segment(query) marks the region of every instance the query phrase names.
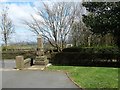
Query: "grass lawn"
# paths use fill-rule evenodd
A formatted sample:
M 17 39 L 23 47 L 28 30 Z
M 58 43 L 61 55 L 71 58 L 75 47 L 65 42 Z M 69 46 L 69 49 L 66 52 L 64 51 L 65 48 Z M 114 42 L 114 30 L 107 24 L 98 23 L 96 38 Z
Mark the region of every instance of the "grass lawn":
M 67 71 L 71 79 L 73 79 L 80 87 L 85 88 L 118 88 L 118 68 L 113 68 L 97 67 L 87 67 L 71 66 L 51 66 L 46 69 L 48 70 L 52 70 L 57 71 L 55 70 Z M 120 75 L 120 72 L 119 73 Z

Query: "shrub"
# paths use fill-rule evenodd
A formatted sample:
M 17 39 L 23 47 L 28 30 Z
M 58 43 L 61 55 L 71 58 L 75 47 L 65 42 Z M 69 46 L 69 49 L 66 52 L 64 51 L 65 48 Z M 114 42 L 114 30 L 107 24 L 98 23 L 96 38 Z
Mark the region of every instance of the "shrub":
M 35 51 L 11 51 L 13 52 L 9 51 L 3 51 L 2 54 L 2 59 L 15 59 L 15 57 L 19 55 L 23 55 L 25 59 L 26 58 L 35 58 L 36 55 L 34 54 L 36 54 Z
M 120 60 L 120 54 L 112 55 L 114 54 L 103 54 L 93 53 L 95 54 L 91 53 L 85 53 L 71 52 L 65 52 L 67 53 L 62 52 L 61 53 L 57 53 L 53 59 L 53 62 L 52 63 L 56 65 L 76 65 L 74 66 L 78 65 L 91 66 L 111 66 L 118 67 L 119 63 L 118 65 L 119 61 L 117 60 Z M 115 60 L 117 61 L 112 61 Z
M 66 48 L 61 51 L 65 52 L 80 52 L 82 48 L 76 47 L 72 47 L 70 48 Z
M 70 48 L 66 48 L 61 51 L 64 52 L 74 52 L 87 53 L 115 53 L 113 54 L 118 53 L 119 53 L 119 52 L 118 48 L 112 47 L 102 47 L 104 48 L 100 47 L 74 47 Z
M 70 48 L 62 49 L 64 50 L 60 53 L 55 54 L 53 58 L 51 59 L 53 59 L 52 63 L 56 65 L 77 65 L 92 66 L 107 66 L 118 67 L 119 63 L 120 65 L 119 59 L 120 61 L 120 54 L 117 48 L 80 48 L 74 47 L 76 48 Z

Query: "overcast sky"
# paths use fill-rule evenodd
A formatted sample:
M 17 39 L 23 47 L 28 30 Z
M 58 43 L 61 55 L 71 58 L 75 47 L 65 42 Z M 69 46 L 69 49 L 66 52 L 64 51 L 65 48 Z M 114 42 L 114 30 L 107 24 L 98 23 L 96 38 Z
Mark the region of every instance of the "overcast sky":
M 9 16 L 12 20 L 15 26 L 15 30 L 16 34 L 15 32 L 11 37 L 10 43 L 11 41 L 11 43 L 14 42 L 31 41 L 36 41 L 36 36 L 31 31 L 30 32 L 26 26 L 25 28 L 25 24 L 24 26 L 21 21 L 23 20 L 21 19 L 30 20 L 31 18 L 30 16 L 31 14 L 34 15 L 36 18 L 37 16 L 34 11 L 33 8 L 38 5 L 41 5 L 37 3 L 39 2 L 40 3 L 38 0 L 0 0 L 0 13 L 1 11 L 3 7 L 3 6 L 7 6 L 9 7 L 9 11 L 8 12 Z M 0 39 L 0 44 L 4 42 L 1 41 L 1 36 Z
M 42 7 L 42 3 L 43 1 L 46 2 L 51 3 L 51 0 L 0 0 L 0 13 L 2 9 L 4 7 L 2 6 L 7 6 L 9 7 L 9 11 L 8 12 L 9 16 L 12 20 L 15 26 L 15 31 L 16 33 L 11 36 L 11 38 L 10 43 L 15 42 L 30 41 L 35 41 L 36 43 L 36 40 L 37 36 L 36 38 L 35 34 L 28 30 L 28 28 L 23 25 L 21 21 L 23 20 L 21 19 L 30 20 L 31 20 L 30 14 L 31 16 L 31 14 L 37 18 L 39 19 L 41 18 L 37 15 L 36 14 L 34 10 L 35 7 Z M 72 1 L 81 1 L 79 0 L 66 0 L 67 1 L 65 2 Z M 0 37 L 0 46 L 3 43 L 1 39 L 1 34 Z M 55 1 L 55 2 L 58 1 L 56 2 L 60 1 L 58 2 L 63 1 L 61 0 L 52 0 L 52 2 Z M 64 2 L 65 0 L 63 0 Z

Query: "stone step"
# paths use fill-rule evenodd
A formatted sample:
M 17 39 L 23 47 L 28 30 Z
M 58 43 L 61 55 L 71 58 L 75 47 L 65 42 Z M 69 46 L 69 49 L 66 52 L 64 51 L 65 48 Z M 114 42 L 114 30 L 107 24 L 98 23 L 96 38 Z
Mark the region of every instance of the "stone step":
M 37 61 L 39 60 L 35 61 L 35 63 L 33 64 L 38 65 L 47 65 L 48 64 L 48 60 L 42 61 Z

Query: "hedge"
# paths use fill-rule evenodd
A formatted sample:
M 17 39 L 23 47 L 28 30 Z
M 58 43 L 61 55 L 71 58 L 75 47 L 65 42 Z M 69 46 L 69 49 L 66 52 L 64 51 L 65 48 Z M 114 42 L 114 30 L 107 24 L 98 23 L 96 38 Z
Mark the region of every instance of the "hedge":
M 102 47 L 104 48 L 100 47 L 74 47 L 70 48 L 66 48 L 61 51 L 66 52 L 75 52 L 88 53 L 112 53 L 116 54 L 119 53 L 119 49 L 115 47 Z
M 68 65 L 77 66 L 81 65 L 86 66 L 105 66 L 118 67 L 120 63 L 119 61 L 120 59 L 120 54 L 114 54 L 116 55 L 112 54 L 103 54 L 93 53 L 95 54 L 91 53 L 84 53 L 70 52 L 65 52 L 67 53 L 62 52 L 61 53 L 57 53 L 53 58 L 52 64 L 53 63 L 55 65 Z
M 120 61 L 119 62 L 120 58 L 120 54 L 118 49 L 116 48 L 80 48 L 74 47 L 76 48 L 69 48 L 63 49 L 63 52 L 58 53 L 54 55 L 53 53 L 52 57 L 53 55 L 52 59 L 52 63 L 55 65 L 65 65 L 78 66 L 82 65 L 83 66 L 103 66 L 107 67 L 105 66 L 110 67 L 119 67 Z
M 14 52 L 8 51 L 3 51 L 2 54 L 2 59 L 15 59 L 15 57 L 19 55 L 23 55 L 25 59 L 26 58 L 33 58 L 34 59 L 36 55 L 35 51 L 12 51 Z

